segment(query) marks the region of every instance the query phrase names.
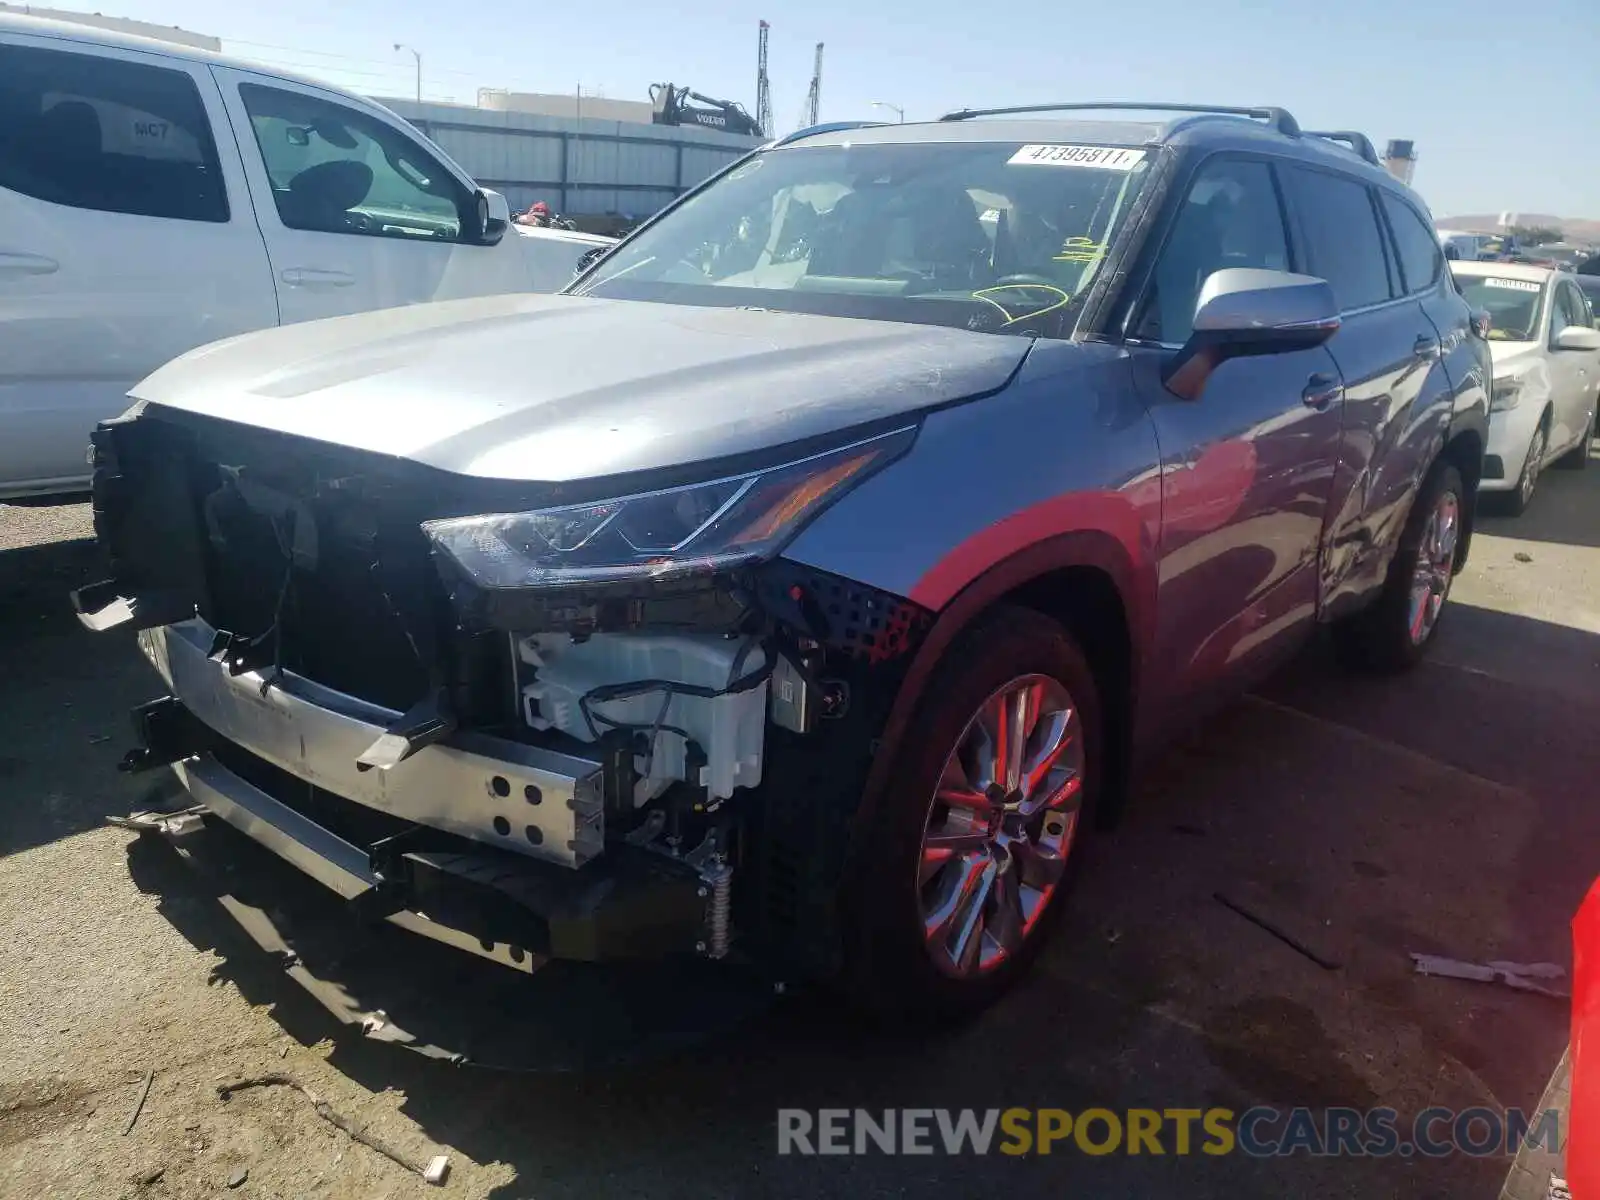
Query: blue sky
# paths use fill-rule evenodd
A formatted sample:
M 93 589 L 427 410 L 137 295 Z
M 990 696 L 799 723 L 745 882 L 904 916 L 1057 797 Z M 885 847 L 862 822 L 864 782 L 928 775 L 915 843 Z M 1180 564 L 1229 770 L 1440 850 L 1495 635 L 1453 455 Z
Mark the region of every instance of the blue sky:
M 104 13 L 176 25 L 221 37 L 227 52 L 298 69 L 363 92 L 407 96 L 413 92 L 412 58 L 390 48 L 401 41 L 422 52 L 424 98 L 473 102 L 479 86 L 529 91 L 596 91 L 617 99 L 646 99 L 649 83 L 667 80 L 754 107 L 757 20 L 769 20 L 774 115 L 780 132 L 799 124 L 816 41 L 826 43 L 821 118 L 889 117 L 872 100 L 900 104 L 911 121 L 960 106 L 1112 98 L 1284 105 L 1309 128 L 1359 128 L 1378 142 L 1408 136 L 1419 144 L 1415 184 L 1439 216 L 1507 210 L 1600 218 L 1600 1 L 1548 0 L 1522 8 L 1488 0 L 1281 0 L 1229 6 L 1192 0 L 1040 4 L 963 0 L 820 0 L 762 8 L 708 0 L 685 5 L 643 1 L 440 4 L 435 0 L 114 0 L 93 6 Z

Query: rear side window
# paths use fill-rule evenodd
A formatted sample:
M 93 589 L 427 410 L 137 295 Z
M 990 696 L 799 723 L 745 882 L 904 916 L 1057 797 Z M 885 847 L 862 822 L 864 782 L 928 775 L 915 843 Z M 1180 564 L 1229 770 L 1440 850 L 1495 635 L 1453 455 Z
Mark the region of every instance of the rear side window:
M 0 44 L 0 187 L 49 202 L 83 209 L 204 222 L 227 222 L 229 211 L 210 125 L 197 88 L 187 73 L 112 58 Z
M 1380 192 L 1380 198 L 1395 239 L 1405 290 L 1414 294 L 1431 288 L 1438 279 L 1443 263 L 1442 249 L 1437 238 L 1423 220 L 1409 204 L 1386 192 Z
M 1383 239 L 1367 186 L 1358 182 L 1320 171 L 1291 167 L 1285 173 L 1290 200 L 1298 215 L 1300 227 L 1307 244 L 1310 272 L 1329 281 L 1341 310 L 1347 311 L 1390 300 L 1391 289 Z

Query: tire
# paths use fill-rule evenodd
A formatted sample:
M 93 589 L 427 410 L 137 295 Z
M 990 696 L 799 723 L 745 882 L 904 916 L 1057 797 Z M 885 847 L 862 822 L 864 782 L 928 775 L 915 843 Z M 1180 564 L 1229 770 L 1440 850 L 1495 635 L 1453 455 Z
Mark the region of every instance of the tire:
M 1547 450 L 1551 415 L 1546 411 L 1532 438 L 1516 488 L 1509 492 L 1499 493 L 1497 497 L 1499 511 L 1505 516 L 1520 517 L 1530 507 L 1536 493 L 1537 481 L 1544 465 L 1539 461 Z
M 1057 921 L 1076 875 L 1104 771 L 1100 690 L 1080 648 L 1064 628 L 1034 610 L 1004 606 L 990 614 L 953 644 L 928 685 L 894 765 L 892 777 L 852 857 L 843 910 L 851 935 L 844 982 L 852 999 L 870 1014 L 895 1023 L 935 1023 L 965 1016 L 992 1004 L 1030 967 Z M 1037 688 L 1039 718 L 1020 755 L 1023 767 L 1051 746 L 1063 703 L 1072 714 L 1061 727 L 1069 734 L 1051 775 L 1031 794 L 1023 786 L 1004 798 L 989 788 L 987 815 L 935 801 L 941 784 L 960 778 L 973 797 L 989 769 L 979 710 L 1008 711 L 994 698 L 1022 687 Z M 932 936 L 940 915 L 958 910 L 947 898 L 960 894 L 954 883 L 984 860 L 994 868 L 974 878 L 990 880 L 982 930 L 969 936 L 965 967 L 955 957 L 965 919 L 958 916 Z M 966 820 L 1001 830 L 985 849 L 963 854 L 925 845 L 925 837 L 971 836 Z M 1046 796 L 1064 797 L 1059 808 L 1044 806 L 1028 816 L 1028 806 Z M 953 854 L 942 865 L 932 861 L 941 853 Z M 1053 879 L 1048 891 L 1031 886 Z
M 1566 470 L 1583 470 L 1588 466 L 1591 449 L 1591 444 L 1596 432 L 1596 421 L 1600 414 L 1600 404 L 1597 404 L 1596 412 L 1592 412 L 1584 435 L 1575 446 L 1551 466 Z
M 1445 459 L 1436 460 L 1419 489 L 1378 598 L 1369 607 L 1333 625 L 1335 647 L 1347 667 L 1384 674 L 1408 669 L 1420 661 L 1434 637 L 1444 613 L 1460 545 L 1459 533 L 1468 505 L 1460 472 Z M 1425 534 L 1430 534 L 1430 522 L 1449 496 L 1454 498 L 1454 526 L 1448 536 L 1448 548 L 1439 547 L 1431 595 L 1437 594 L 1438 605 L 1430 605 L 1431 618 L 1418 628 L 1412 590 L 1419 577 L 1419 563 Z

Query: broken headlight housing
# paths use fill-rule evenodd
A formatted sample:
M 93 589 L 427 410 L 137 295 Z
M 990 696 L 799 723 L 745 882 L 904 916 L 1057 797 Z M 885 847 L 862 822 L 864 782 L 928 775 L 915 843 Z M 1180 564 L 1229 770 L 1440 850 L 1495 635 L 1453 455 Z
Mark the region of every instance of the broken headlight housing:
M 714 572 L 770 558 L 830 502 L 904 453 L 914 439 L 915 429 L 908 427 L 784 465 L 694 484 L 596 502 L 510 514 L 490 514 L 425 522 L 421 528 L 435 547 L 484 588 L 554 588 L 667 579 Z

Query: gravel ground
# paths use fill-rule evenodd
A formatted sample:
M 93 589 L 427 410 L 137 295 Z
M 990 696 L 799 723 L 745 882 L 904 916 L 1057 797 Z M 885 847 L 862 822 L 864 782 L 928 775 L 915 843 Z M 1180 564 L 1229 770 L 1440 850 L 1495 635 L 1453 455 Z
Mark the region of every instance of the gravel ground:
M 636 1066 L 574 1075 L 512 1075 L 446 1065 L 344 1033 L 239 936 L 189 869 L 166 848 L 102 824 L 141 803 L 143 784 L 115 774 L 129 707 L 154 693 L 128 637 L 84 635 L 65 611 L 64 593 L 96 572 L 86 506 L 0 510 L 0 945 L 0 1197 L 511 1196 L 515 1197 L 903 1195 L 938 1185 L 951 1194 L 1086 1189 L 1106 1195 L 1295 1196 L 1495 1194 L 1508 1162 L 1040 1155 L 1021 1159 L 778 1158 L 774 1151 L 777 1107 L 1176 1106 L 1534 1104 L 1564 1046 L 1565 1007 L 1545 998 L 1410 974 L 1407 952 L 1566 961 L 1568 920 L 1600 860 L 1593 722 L 1600 700 L 1600 472 L 1551 474 L 1527 518 L 1486 522 L 1432 662 L 1403 679 L 1381 683 L 1341 676 L 1315 647 L 1270 686 L 1222 715 L 1152 768 L 1122 827 L 1097 843 L 1065 928 L 1024 988 L 976 1024 L 931 1043 L 873 1037 L 838 1020 L 813 997 L 792 997 L 765 1018 L 696 1050 Z M 442 1194 L 319 1119 L 304 1096 L 279 1086 L 218 1100 L 218 1081 L 283 1071 L 408 1153 L 450 1152 L 455 1170 Z M 1340 967 L 1325 971 L 1211 899 L 1219 889 L 1286 928 Z M 122 1133 L 147 1070 L 155 1080 L 132 1133 Z M 396 957 L 431 972 L 436 957 L 401 940 Z

